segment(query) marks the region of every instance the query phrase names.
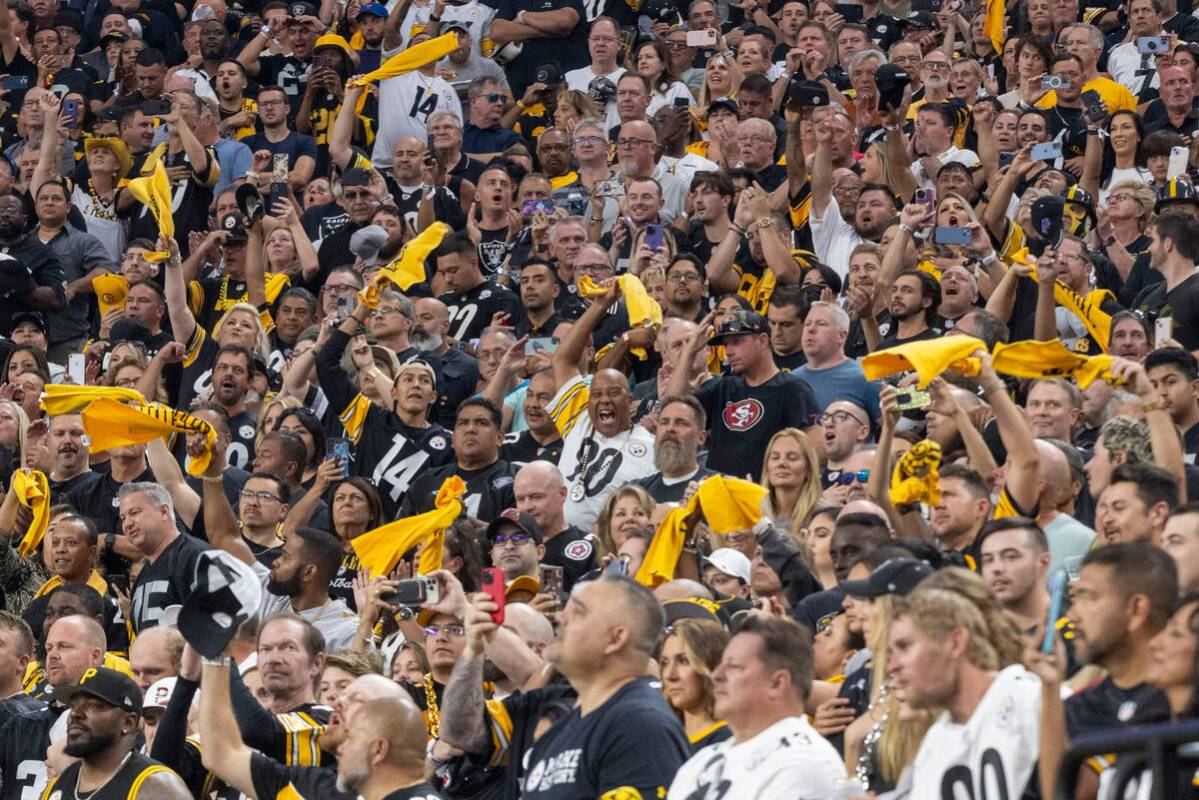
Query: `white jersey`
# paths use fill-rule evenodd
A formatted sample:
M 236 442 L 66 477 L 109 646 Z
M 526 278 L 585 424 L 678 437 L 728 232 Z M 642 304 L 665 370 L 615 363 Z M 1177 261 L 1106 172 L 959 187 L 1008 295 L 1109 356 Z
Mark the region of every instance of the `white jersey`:
M 415 71 L 407 74 L 381 81 L 379 107 L 388 111 L 380 116 L 378 133 L 370 159 L 377 168 L 391 167 L 395 145 L 401 138 L 412 137 L 423 143 L 427 141 L 427 122 L 430 115 L 437 111 L 449 110 L 463 121 L 462 105 L 456 92 L 444 79 Z M 384 60 L 394 54 L 389 51 L 383 55 Z
M 484 35 L 489 31 L 490 24 L 495 15 L 495 10 L 476 0 L 471 1 L 462 5 L 447 4 L 442 16 L 439 31 L 444 32 L 451 23 L 459 24 L 466 29 L 471 39 L 473 53 L 477 58 L 483 51 Z M 420 7 L 414 3 L 410 6 L 405 18 L 401 23 L 402 45 L 401 49 L 408 48 L 414 26 L 421 30 L 426 26 L 433 9 L 432 2 Z
M 586 94 L 591 81 L 600 76 L 589 65 L 565 73 L 564 78 L 569 89 L 580 91 Z M 620 124 L 615 95 L 607 103 L 604 111 L 605 133 L 610 132 L 612 128 Z M 607 78 L 615 85 L 627 70 L 621 66 L 614 71 L 602 76 Z
M 1019 665 L 1012 665 L 1000 672 L 965 725 L 955 724 L 945 712 L 927 732 L 911 768 L 912 784 L 909 800 L 943 800 L 961 797 L 1020 798 L 1033 774 L 1038 760 L 1041 707 L 1041 686 L 1039 678 Z
M 657 472 L 654 462 L 654 436 L 639 425 L 610 438 L 599 433 L 594 427 L 588 413 L 589 387 L 581 376 L 576 376 L 561 387 L 548 406 L 548 412 L 563 437 L 563 447 L 558 466 L 568 485 L 568 501 L 565 506 L 565 522 L 586 531 L 590 530 L 604 501 L 610 493 L 624 484 Z
M 820 800 L 834 797 L 834 783 L 846 775 L 843 761 L 833 746 L 817 732 L 805 718 L 801 716 L 781 720 L 747 741 L 736 743 L 731 738 L 705 747 L 683 764 L 676 774 L 668 794 L 669 800 L 769 800 L 788 798 L 795 800 Z

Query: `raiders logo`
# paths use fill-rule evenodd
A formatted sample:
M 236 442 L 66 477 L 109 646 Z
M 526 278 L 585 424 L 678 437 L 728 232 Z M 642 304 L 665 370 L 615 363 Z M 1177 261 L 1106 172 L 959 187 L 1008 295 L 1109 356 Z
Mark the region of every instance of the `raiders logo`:
M 585 561 L 590 558 L 593 552 L 593 548 L 590 542 L 584 538 L 570 543 L 563 551 L 566 557 L 576 561 Z
M 723 421 L 727 428 L 733 431 L 747 431 L 754 427 L 764 416 L 764 408 L 759 400 L 752 398 L 747 399 L 734 403 L 728 403 L 723 412 Z

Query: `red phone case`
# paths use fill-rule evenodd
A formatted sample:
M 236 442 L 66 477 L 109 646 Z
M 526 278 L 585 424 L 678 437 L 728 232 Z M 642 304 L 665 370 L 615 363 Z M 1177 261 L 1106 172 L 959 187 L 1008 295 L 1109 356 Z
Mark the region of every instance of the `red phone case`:
M 492 620 L 496 625 L 503 624 L 506 595 L 506 584 L 503 570 L 496 568 L 484 568 L 482 575 L 482 590 L 491 596 L 492 600 L 498 605 L 498 610 L 491 614 Z

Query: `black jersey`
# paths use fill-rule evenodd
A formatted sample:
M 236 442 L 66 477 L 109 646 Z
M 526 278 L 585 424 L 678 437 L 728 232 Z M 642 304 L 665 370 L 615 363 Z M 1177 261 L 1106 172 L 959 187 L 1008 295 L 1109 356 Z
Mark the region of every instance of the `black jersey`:
M 255 453 L 258 416 L 247 410 L 243 411 L 229 419 L 230 437 L 230 442 L 226 450 L 226 455 L 229 465 L 246 470 L 251 470 Z
M 50 745 L 50 729 L 65 709 L 58 705 L 43 705 L 39 710 L 17 711 L 0 730 L 0 799 L 5 800 L 37 800 L 41 795 L 47 783 L 45 764 L 46 753 Z
M 257 752 L 252 752 L 250 770 L 256 796 L 261 800 L 356 800 L 357 792 L 340 792 L 337 787 L 337 770 L 327 768 L 286 766 Z
M 598 555 L 591 535 L 576 527 L 570 526 L 544 542 L 545 551 L 539 562 L 544 565 L 557 566 L 563 568 L 563 588 L 568 592 L 579 579 L 590 572 L 599 568 Z
M 175 774 L 169 768 L 138 752 L 131 752 L 121 767 L 104 785 L 87 795 L 88 800 L 153 800 L 152 790 L 143 791 L 144 782 L 146 778 L 157 773 L 166 773 Z M 76 761 L 66 768 L 58 778 L 47 787 L 44 796 L 56 800 L 60 797 L 78 797 L 77 782 L 82 762 Z
M 791 427 L 804 429 L 816 424 L 820 409 L 808 384 L 792 373 L 781 372 L 759 386 L 750 386 L 742 376 L 728 375 L 705 383 L 696 394 L 708 415 L 710 436 L 707 468 L 726 474 L 755 480 L 760 474 L 767 446 L 772 435 L 783 428 Z
M 262 707 L 242 681 L 237 670 L 231 672 L 231 699 L 234 712 L 242 737 L 246 745 L 281 763 L 299 766 L 332 766 L 334 758 L 320 749 L 318 739 L 328 723 L 332 710 L 326 706 L 309 703 L 302 704 L 282 713 L 274 714 Z
M 513 314 L 518 310 L 520 303 L 516 295 L 509 290 L 498 285 L 492 280 L 488 280 L 465 292 L 451 292 L 443 294 L 439 298 L 448 308 L 450 320 L 450 336 L 465 344 L 479 337 L 483 330 L 490 326 L 493 316 L 499 312 Z
M 212 369 L 215 364 L 220 346 L 202 327 L 197 324 L 187 347 L 181 370 L 178 387 L 168 387 L 168 392 L 173 388 L 172 406 L 186 411 L 195 397 L 207 398 L 211 389 Z
M 47 704 L 43 700 L 37 699 L 24 692 L 19 692 L 0 702 L 0 728 L 15 716 L 37 712 L 45 708 Z
M 451 476 L 458 475 L 466 484 L 466 494 L 463 500 L 464 514 L 489 523 L 506 509 L 515 507 L 515 499 L 513 486 L 516 468 L 501 459 L 484 468 L 476 470 L 463 470 L 453 463 L 424 474 L 413 482 L 400 511 L 400 516 L 405 517 L 433 510 L 436 496 L 443 482 Z
M 192 592 L 199 555 L 210 548 L 206 543 L 188 534 L 181 533 L 155 560 L 142 569 L 132 590 L 131 619 L 135 633 L 157 626 L 164 609 L 172 605 L 182 605 Z
M 629 682 L 598 708 L 583 717 L 576 707 L 533 744 L 527 756 L 528 770 L 523 779 L 523 800 L 572 800 L 605 796 L 618 797 L 662 797 L 669 787 L 677 770 L 690 756 L 690 748 L 679 722 L 662 697 L 659 684 L 649 678 L 639 678 Z
M 516 466 L 520 466 L 536 460 L 545 460 L 557 464 L 560 457 L 563 445 L 562 437 L 558 436 L 555 440 L 545 444 L 538 443 L 530 431 L 526 430 L 519 433 L 506 434 L 500 457 Z
M 73 481 L 69 490 L 64 495 L 54 495 L 54 502 L 67 504 L 74 508 L 82 515 L 92 520 L 100 533 L 122 533 L 122 527 L 119 516 L 119 504 L 118 493 L 123 483 L 113 479 L 106 463 L 103 470 L 98 469 L 93 472 L 95 479 Z M 126 560 L 115 553 L 100 555 L 100 566 L 109 574 L 127 573 L 128 568 Z M 131 482 L 156 482 L 152 471 L 148 468 Z
M 450 177 L 447 187 L 437 187 L 432 199 L 434 218 L 449 225 L 453 229 L 460 230 L 464 229 L 466 221 L 459 198 L 461 193 L 461 178 Z M 403 220 L 409 223 L 413 230 L 419 230 L 418 218 L 420 205 L 428 187 L 422 186 L 404 187 L 389 181 L 389 187 L 392 191 L 395 204 L 401 213 Z
M 1072 737 L 1090 731 L 1167 721 L 1171 714 L 1165 695 L 1159 690 L 1145 683 L 1126 689 L 1117 687 L 1108 676 L 1102 682 L 1076 693 L 1065 701 L 1065 715 L 1068 733 Z

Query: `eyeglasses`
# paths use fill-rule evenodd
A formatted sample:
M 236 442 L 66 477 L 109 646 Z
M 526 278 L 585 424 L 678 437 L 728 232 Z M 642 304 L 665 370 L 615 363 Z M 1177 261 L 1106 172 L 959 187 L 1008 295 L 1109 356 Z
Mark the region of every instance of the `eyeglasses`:
M 1137 198 L 1133 195 L 1128 193 L 1117 193 L 1113 194 L 1109 194 L 1108 197 L 1109 202 L 1121 202 L 1127 200 L 1136 201 Z
M 870 470 L 861 470 L 854 472 L 842 472 L 838 474 L 830 475 L 832 485 L 837 485 L 848 486 L 856 482 L 864 484 L 868 482 L 870 474 Z
M 684 272 L 671 272 L 666 278 L 666 283 L 698 283 L 702 281 L 701 277 L 698 273 Z
M 515 533 L 507 534 L 502 533 L 494 535 L 493 546 L 500 546 L 510 542 L 515 545 L 522 545 L 532 540 L 531 536 L 525 533 Z
M 581 273 L 612 272 L 613 268 L 606 264 L 601 264 L 597 263 L 591 264 L 580 264 L 576 263 L 574 266 L 574 270 Z
M 340 295 L 351 294 L 357 292 L 358 288 L 352 285 L 344 284 L 325 284 L 325 290 L 329 293 L 335 295 Z
M 940 62 L 931 62 L 926 60 L 920 63 L 921 70 L 931 70 L 929 71 L 948 73 L 950 70 L 950 66 L 948 63 Z
M 592 36 L 588 38 L 590 42 L 605 43 L 615 43 L 619 41 L 619 39 L 615 37 Z
M 844 410 L 837 410 L 839 411 L 830 412 L 823 414 L 818 418 L 818 423 L 822 425 L 830 423 L 837 424 L 841 424 L 851 419 L 860 424 L 865 424 L 853 414 Z
M 494 103 L 501 102 L 505 99 L 503 94 L 494 92 L 479 96 L 486 98 L 490 102 Z
M 589 136 L 578 136 L 573 139 L 574 144 L 598 144 L 602 143 L 606 140 L 600 136 L 593 135 Z
M 267 101 L 263 101 L 258 103 L 258 107 L 261 109 L 268 108 L 285 105 L 285 101 L 279 100 L 269 100 Z
M 462 638 L 465 634 L 465 630 L 464 626 L 458 625 L 433 625 L 422 628 L 427 637 L 436 637 L 440 634 L 444 633 L 449 636 L 457 638 Z
M 680 50 L 689 48 L 684 38 L 679 40 L 667 40 L 666 44 L 669 49 L 678 49 Z
M 255 500 L 260 503 L 263 503 L 272 501 L 282 503 L 282 499 L 267 491 L 263 491 L 253 492 L 255 491 L 242 490 L 238 493 L 242 500 Z
M 374 199 L 373 195 L 369 190 L 352 191 L 348 190 L 343 192 L 343 197 L 349 200 L 368 199 Z
M 755 136 L 736 137 L 736 140 L 739 145 L 741 144 L 772 143 L 769 138 L 763 136 L 753 135 Z
M 380 316 L 397 313 L 404 313 L 398 308 L 387 306 L 381 306 L 371 312 L 371 316 Z
M 650 140 L 644 139 L 618 139 L 616 143 L 618 147 L 635 147 L 654 143 Z

